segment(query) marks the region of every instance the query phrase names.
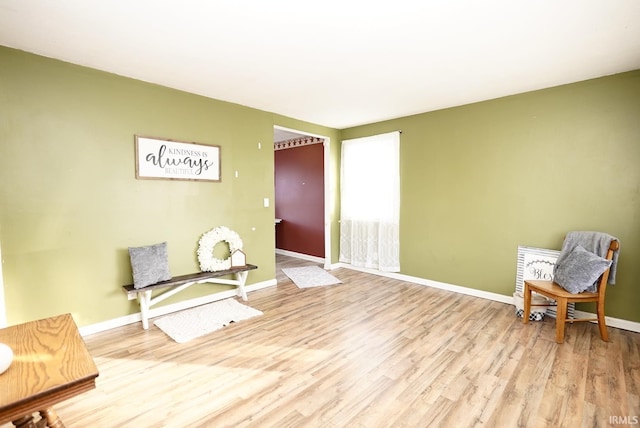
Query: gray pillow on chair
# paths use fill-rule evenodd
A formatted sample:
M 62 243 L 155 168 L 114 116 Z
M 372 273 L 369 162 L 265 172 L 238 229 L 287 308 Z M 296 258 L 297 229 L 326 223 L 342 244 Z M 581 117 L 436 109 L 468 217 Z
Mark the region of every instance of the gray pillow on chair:
M 134 285 L 135 290 L 162 281 L 171 279 L 168 262 L 167 242 L 162 243 L 149 246 L 137 247 L 128 247 L 132 269 Z
M 570 293 L 575 294 L 585 291 L 595 292 L 596 288 L 595 283 L 605 271 L 611 265 L 611 261 L 601 257 L 584 249 L 581 245 L 577 245 L 562 262 L 557 268 L 555 273 L 554 282 L 561 286 Z

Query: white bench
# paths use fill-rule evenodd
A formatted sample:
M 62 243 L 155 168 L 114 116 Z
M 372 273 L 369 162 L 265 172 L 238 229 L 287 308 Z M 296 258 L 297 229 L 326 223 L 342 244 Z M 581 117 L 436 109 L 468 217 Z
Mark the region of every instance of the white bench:
M 123 290 L 127 295 L 128 300 L 132 300 L 137 299 L 140 306 L 143 329 L 149 329 L 149 311 L 152 306 L 185 289 L 194 284 L 205 283 L 213 283 L 229 285 L 234 285 L 238 287 L 238 294 L 245 301 L 248 299 L 244 287 L 249 270 L 257 269 L 257 266 L 248 264 L 247 265 L 234 267 L 227 270 L 211 272 L 202 272 L 174 277 L 169 280 L 160 282 L 141 288 L 134 288 L 133 284 L 123 286 Z M 165 288 L 172 288 L 160 294 L 152 298 L 152 291 Z M 225 279 L 220 277 L 230 275 L 234 275 L 235 279 Z

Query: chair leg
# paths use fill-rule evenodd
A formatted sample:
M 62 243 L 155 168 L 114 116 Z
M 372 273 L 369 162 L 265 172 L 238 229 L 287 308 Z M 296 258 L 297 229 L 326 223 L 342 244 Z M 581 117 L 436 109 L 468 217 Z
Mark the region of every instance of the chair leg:
M 565 328 L 566 321 L 567 317 L 567 312 L 568 300 L 561 298 L 557 298 L 556 329 L 556 342 L 560 344 L 564 342 Z
M 599 330 L 603 341 L 607 342 L 609 341 L 608 332 L 605 319 L 604 303 L 601 299 L 597 304 L 597 314 Z
M 524 286 L 523 296 L 524 304 L 523 323 L 526 324 L 529 322 L 529 317 L 531 306 L 531 291 L 527 283 L 525 281 Z

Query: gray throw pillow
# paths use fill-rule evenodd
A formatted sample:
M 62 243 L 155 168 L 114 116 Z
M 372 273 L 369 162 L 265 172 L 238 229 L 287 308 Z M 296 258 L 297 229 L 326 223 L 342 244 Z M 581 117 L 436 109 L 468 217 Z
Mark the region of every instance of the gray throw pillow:
M 171 279 L 168 262 L 167 243 L 162 243 L 149 246 L 137 247 L 128 247 L 132 269 L 134 285 L 134 289 L 142 288 L 155 283 Z
M 597 255 L 588 251 L 578 244 L 562 262 L 557 268 L 554 278 L 555 282 L 569 292 L 575 294 L 585 291 L 596 292 L 596 287 L 595 282 L 599 279 L 606 269 L 610 267 L 611 261 Z

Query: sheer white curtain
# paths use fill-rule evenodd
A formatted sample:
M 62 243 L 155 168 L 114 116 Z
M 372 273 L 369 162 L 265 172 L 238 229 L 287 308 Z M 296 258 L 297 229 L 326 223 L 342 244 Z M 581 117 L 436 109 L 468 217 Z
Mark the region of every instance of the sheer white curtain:
M 341 178 L 340 255 L 338 260 L 356 266 L 391 272 L 400 271 L 399 251 L 400 176 L 399 171 L 399 157 L 400 135 L 399 131 L 374 136 L 342 141 Z

